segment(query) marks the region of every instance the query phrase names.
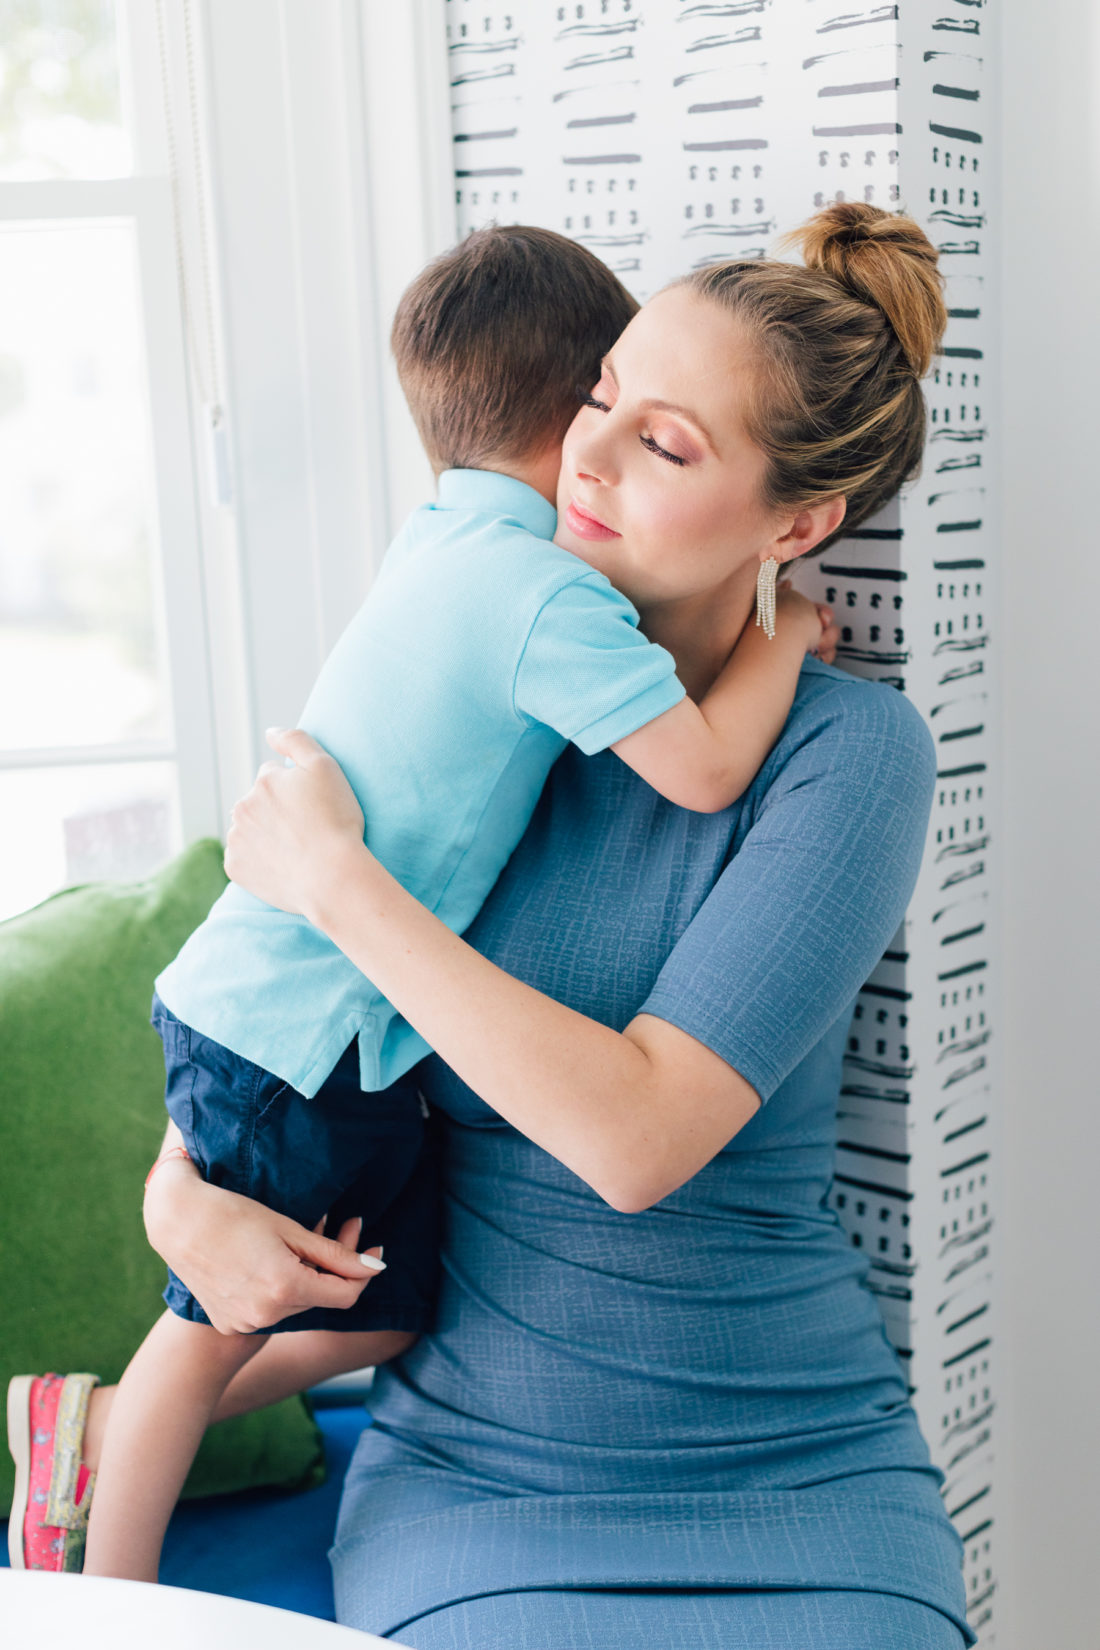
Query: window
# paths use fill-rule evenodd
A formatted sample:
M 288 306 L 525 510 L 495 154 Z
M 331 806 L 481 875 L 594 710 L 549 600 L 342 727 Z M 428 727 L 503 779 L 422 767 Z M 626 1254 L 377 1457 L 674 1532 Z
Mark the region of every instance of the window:
M 185 838 L 217 826 L 217 797 L 188 385 L 162 98 L 156 7 L 126 0 L 8 0 L 0 49 L 0 822 L 0 917 L 11 915 L 70 882 L 143 874 L 168 857 Z

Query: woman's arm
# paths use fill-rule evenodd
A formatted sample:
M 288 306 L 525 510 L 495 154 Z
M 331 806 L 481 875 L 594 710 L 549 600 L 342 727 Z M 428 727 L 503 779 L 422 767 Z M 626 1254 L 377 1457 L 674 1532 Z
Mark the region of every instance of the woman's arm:
M 462 940 L 401 887 L 360 844 L 320 887 L 312 919 L 370 979 L 476 1094 L 508 1121 L 588 1183 L 611 1206 L 626 1213 L 647 1208 L 687 1181 L 733 1137 L 759 1106 L 759 1098 L 747 1082 L 718 1055 L 671 1024 L 642 1014 L 620 1033 L 557 1002 L 501 970 Z
M 583 1016 L 504 973 L 440 923 L 383 870 L 363 846 L 363 814 L 337 765 L 302 732 L 276 734 L 270 742 L 298 765 L 268 764 L 235 815 L 225 857 L 228 873 L 262 900 L 304 914 L 332 938 L 484 1101 L 623 1211 L 645 1208 L 690 1178 L 729 1141 L 849 1007 L 901 922 L 919 867 L 935 780 L 935 746 L 914 708 L 890 689 L 836 680 L 818 685 L 724 872 L 665 963 L 652 993 L 622 1034 Z
M 267 902 L 300 911 L 325 932 L 486 1103 L 586 1181 L 613 1207 L 626 1211 L 646 1208 L 679 1186 L 714 1156 L 758 1108 L 759 1097 L 740 1075 L 706 1046 L 664 1021 L 643 1014 L 621 1034 L 544 996 L 496 967 L 438 920 L 392 878 L 364 846 L 362 813 L 337 764 L 301 731 L 269 736 L 272 747 L 295 760 L 294 769 L 267 763 L 249 797 L 236 806 L 226 848 L 228 875 Z

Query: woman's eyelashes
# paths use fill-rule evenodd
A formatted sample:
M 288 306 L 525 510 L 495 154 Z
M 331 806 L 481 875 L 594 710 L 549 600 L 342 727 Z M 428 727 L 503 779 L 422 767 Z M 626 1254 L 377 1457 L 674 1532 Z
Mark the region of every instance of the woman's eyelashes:
M 676 455 L 663 448 L 650 436 L 641 435 L 640 440 L 645 447 L 670 463 L 681 466 L 685 465 L 687 461 L 684 457 Z
M 672 453 L 663 447 L 651 436 L 641 435 L 639 438 L 643 446 L 666 461 L 679 466 L 684 466 L 688 461 L 683 457 Z M 584 405 L 606 412 L 610 411 L 610 405 L 590 393 L 585 393 L 583 397 Z

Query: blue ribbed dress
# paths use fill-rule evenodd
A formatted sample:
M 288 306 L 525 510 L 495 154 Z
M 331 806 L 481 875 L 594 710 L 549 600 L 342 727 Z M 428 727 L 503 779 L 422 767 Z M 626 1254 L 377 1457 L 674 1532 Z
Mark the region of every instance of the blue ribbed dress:
M 582 1013 L 620 1029 L 641 1009 L 675 1024 L 717 1052 L 752 1083 L 765 1103 L 727 1148 L 676 1193 L 642 1214 L 615 1213 L 582 1181 L 497 1116 L 435 1056 L 420 1067 L 425 1094 L 445 1119 L 445 1242 L 437 1329 L 376 1380 L 372 1414 L 347 1480 L 333 1557 L 338 1619 L 426 1650 L 957 1650 L 974 1640 L 966 1624 L 960 1549 L 859 1255 L 824 1202 L 833 1171 L 842 1051 L 855 995 L 899 925 L 917 875 L 935 775 L 932 739 L 903 696 L 807 659 L 784 733 L 748 792 L 730 811 L 705 817 L 670 806 L 610 753 L 588 759 L 571 748 L 554 767 L 535 816 L 467 938 L 501 967 Z

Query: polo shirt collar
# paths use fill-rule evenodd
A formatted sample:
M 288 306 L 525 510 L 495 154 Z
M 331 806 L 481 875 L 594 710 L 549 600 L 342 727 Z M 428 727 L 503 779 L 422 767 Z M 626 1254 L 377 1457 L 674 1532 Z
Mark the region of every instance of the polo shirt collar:
M 512 477 L 495 472 L 470 469 L 451 469 L 440 474 L 438 486 L 438 502 L 441 507 L 483 511 L 509 516 L 537 537 L 551 540 L 556 529 L 557 519 L 556 508 L 530 486 Z

